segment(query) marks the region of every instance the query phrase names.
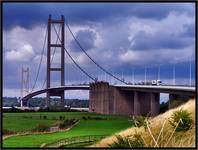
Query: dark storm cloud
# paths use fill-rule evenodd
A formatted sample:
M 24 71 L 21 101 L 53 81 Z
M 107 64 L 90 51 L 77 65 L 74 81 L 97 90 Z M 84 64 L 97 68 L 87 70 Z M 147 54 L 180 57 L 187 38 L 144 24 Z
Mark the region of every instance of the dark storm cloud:
M 190 4 L 188 5 L 180 3 L 170 3 L 141 3 L 143 4 L 138 4 L 134 5 L 133 9 L 131 9 L 131 11 L 132 15 L 133 15 L 140 18 L 161 19 L 166 17 L 172 11 L 174 11 L 180 13 L 186 12 L 187 14 L 194 15 L 194 9 L 192 9 L 196 6 L 194 4 Z
M 185 36 L 195 38 L 195 24 L 185 24 L 184 26 L 184 30 L 182 34 L 181 32 L 181 36 Z
M 40 24 L 45 21 L 46 21 L 47 16 L 46 11 L 42 5 L 36 4 L 29 4 L 13 3 L 9 3 L 7 4 L 3 4 L 3 28 L 5 29 L 9 29 L 16 26 L 16 25 L 28 28 L 30 28 L 34 25 Z
M 53 18 L 58 18 L 61 14 L 65 16 L 66 18 L 75 23 L 80 23 L 88 21 L 99 21 L 104 18 L 112 16 L 112 14 L 120 14 L 124 13 L 125 15 L 127 10 L 128 6 L 125 5 L 122 9 L 118 9 L 110 6 L 112 5 L 110 4 L 86 4 L 79 4 L 81 3 L 76 4 L 66 3 L 62 4 L 54 3 L 41 4 L 37 3 L 38 4 L 4 4 L 3 10 L 4 28 L 7 29 L 14 26 L 19 25 L 28 28 L 40 23 L 46 23 L 49 14 L 52 14 Z
M 147 50 L 164 49 L 177 49 L 186 47 L 192 44 L 192 39 L 190 39 L 183 37 L 168 33 L 164 32 L 158 32 L 153 35 L 151 34 L 146 33 L 143 31 L 139 31 L 135 36 L 133 40 L 134 44 L 133 43 L 132 49 L 137 50 Z
M 95 47 L 94 44 L 95 38 L 96 40 L 96 35 L 93 31 L 87 30 L 81 30 L 77 32 L 75 38 L 76 36 L 76 38 L 79 42 L 81 46 L 82 46 L 84 50 L 88 50 Z M 74 39 L 70 42 L 70 49 L 73 51 L 81 51 L 80 47 L 79 47 Z
M 28 28 L 30 28 L 35 25 L 42 23 L 46 23 L 49 14 L 52 14 L 56 18 L 60 16 L 61 14 L 65 16 L 70 22 L 76 23 L 95 22 L 104 21 L 107 19 L 118 17 L 124 17 L 133 16 L 141 18 L 160 19 L 165 17 L 172 11 L 181 12 L 185 12 L 189 14 L 194 14 L 193 5 L 189 3 L 189 5 L 180 3 L 175 4 L 173 3 L 167 3 L 163 4 L 159 3 L 144 3 L 140 4 L 134 3 L 88 3 L 45 3 L 46 4 L 40 3 L 27 3 L 29 4 L 21 3 L 9 3 L 3 5 L 3 21 L 4 19 L 3 25 L 4 29 L 8 29 L 14 26 L 19 25 Z

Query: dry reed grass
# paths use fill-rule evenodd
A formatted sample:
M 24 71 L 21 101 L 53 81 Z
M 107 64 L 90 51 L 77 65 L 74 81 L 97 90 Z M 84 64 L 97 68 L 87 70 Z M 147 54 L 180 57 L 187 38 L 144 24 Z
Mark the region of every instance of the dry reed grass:
M 117 140 L 116 136 L 115 135 L 120 135 L 123 137 L 128 137 L 132 136 L 137 133 L 141 135 L 141 137 L 143 140 L 146 147 L 195 147 L 195 125 L 194 123 L 191 129 L 185 132 L 175 132 L 175 128 L 174 128 L 170 125 L 168 120 L 171 116 L 173 112 L 177 110 L 184 109 L 191 113 L 194 122 L 195 124 L 195 100 L 193 99 L 192 99 L 182 105 L 173 109 L 168 110 L 168 111 L 153 118 L 148 118 L 150 119 L 146 120 L 147 124 L 147 128 L 145 131 L 144 127 L 133 127 L 125 130 L 112 136 L 103 139 L 97 143 L 91 146 L 92 147 L 107 147 Z

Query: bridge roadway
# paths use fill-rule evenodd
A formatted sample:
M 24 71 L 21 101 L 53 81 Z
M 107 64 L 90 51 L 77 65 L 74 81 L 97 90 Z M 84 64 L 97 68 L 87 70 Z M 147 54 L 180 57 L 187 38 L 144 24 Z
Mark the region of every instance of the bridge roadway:
M 160 93 L 178 94 L 182 94 L 192 96 L 194 96 L 196 91 L 195 88 L 196 87 L 174 86 L 169 86 L 163 85 L 159 86 L 149 85 L 111 85 L 113 86 L 120 89 L 120 90 L 133 91 L 153 92 Z M 29 94 L 23 97 L 22 100 L 25 101 L 37 95 L 45 93 L 48 91 L 59 92 L 57 91 L 68 90 L 89 90 L 89 85 L 70 85 L 66 86 L 62 86 L 45 89 L 36 91 Z

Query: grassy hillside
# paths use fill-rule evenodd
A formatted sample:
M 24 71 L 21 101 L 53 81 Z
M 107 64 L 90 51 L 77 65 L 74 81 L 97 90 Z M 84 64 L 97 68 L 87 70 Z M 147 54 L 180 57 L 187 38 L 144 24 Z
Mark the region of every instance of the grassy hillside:
M 169 110 L 166 112 L 153 118 L 148 119 L 147 122 L 147 129 L 146 129 L 142 127 L 136 127 L 130 128 L 119 133 L 118 134 L 125 138 L 127 137 L 128 138 L 132 137 L 137 134 L 141 136 L 142 141 L 143 139 L 144 147 L 195 147 L 195 100 L 189 100 L 189 101 L 182 105 L 176 108 Z M 170 124 L 168 120 L 175 111 L 180 110 L 181 110 L 181 108 L 190 112 L 194 123 L 191 129 L 187 131 L 177 132 L 175 132 L 175 130 Z M 108 147 L 117 141 L 116 135 L 115 135 L 103 139 L 99 142 L 91 146 L 94 147 Z

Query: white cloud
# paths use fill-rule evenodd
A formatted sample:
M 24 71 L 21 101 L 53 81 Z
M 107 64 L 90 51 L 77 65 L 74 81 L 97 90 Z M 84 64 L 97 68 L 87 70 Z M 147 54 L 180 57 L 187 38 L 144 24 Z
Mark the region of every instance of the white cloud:
M 179 14 L 175 12 L 170 12 L 170 14 L 165 18 L 161 20 L 143 19 L 132 17 L 128 19 L 127 23 L 129 26 L 129 31 L 130 35 L 128 38 L 131 42 L 134 36 L 134 35 L 140 31 L 143 31 L 151 35 L 156 33 L 157 32 L 162 32 L 174 34 L 178 34 L 182 32 L 184 27 L 183 25 L 186 24 L 190 24 L 195 23 L 194 16 L 191 16 L 191 17 L 185 13 L 181 13 Z M 160 34 L 159 36 L 161 36 Z
M 83 53 L 79 53 L 77 57 L 76 58 L 77 63 L 79 64 L 88 65 L 89 64 L 89 60 L 85 54 Z
M 3 45 L 4 51 L 14 50 L 18 49 L 24 46 L 25 45 L 31 45 L 32 47 L 35 51 L 35 53 L 41 53 L 43 44 L 44 42 L 44 38 L 46 31 L 46 27 L 45 29 L 44 25 L 38 25 L 40 26 L 36 26 L 30 29 L 28 29 L 18 26 L 15 27 L 10 30 L 4 30 L 3 33 Z
M 34 56 L 34 52 L 32 46 L 28 44 L 24 45 L 17 50 L 6 51 L 5 54 L 5 59 L 9 61 L 28 61 Z
M 142 59 L 139 58 L 143 57 L 141 58 L 145 57 L 143 55 L 146 53 L 141 51 L 135 51 L 129 50 L 124 53 L 120 55 L 120 60 L 123 62 L 132 62 L 137 61 Z

